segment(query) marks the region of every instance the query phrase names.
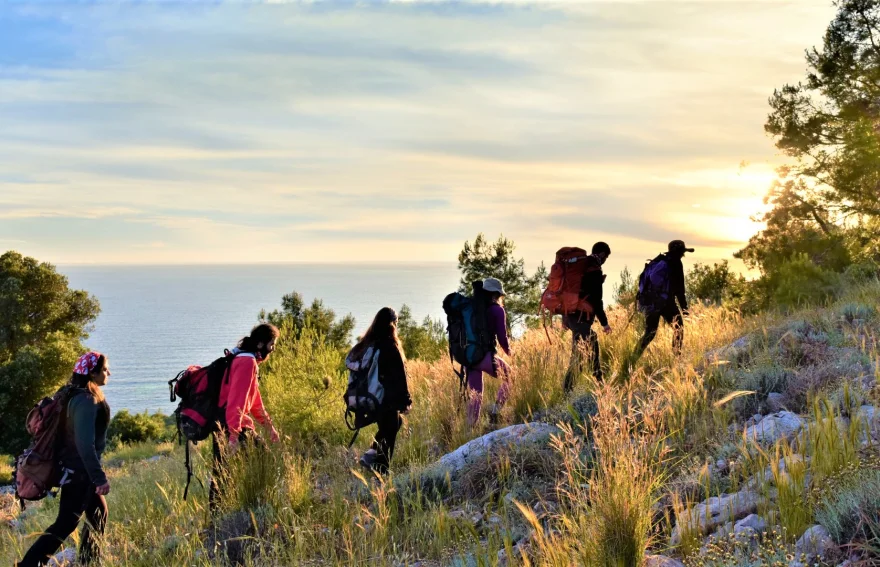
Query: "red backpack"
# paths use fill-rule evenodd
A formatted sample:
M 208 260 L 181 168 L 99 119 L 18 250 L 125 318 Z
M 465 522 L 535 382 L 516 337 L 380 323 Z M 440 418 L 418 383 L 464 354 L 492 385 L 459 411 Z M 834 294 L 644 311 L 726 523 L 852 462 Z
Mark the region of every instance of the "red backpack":
M 179 439 L 186 441 L 185 462 L 187 477 L 184 499 L 187 498 L 190 481 L 193 475 L 190 457 L 190 443 L 195 444 L 207 438 L 218 429 L 217 426 L 222 416 L 219 400 L 221 388 L 224 381 L 228 381 L 231 364 L 236 355 L 225 349 L 224 355 L 205 367 L 193 365 L 182 371 L 173 379 L 168 382 L 170 391 L 170 401 L 175 402 L 179 398 L 180 402 L 175 412 Z
M 33 439 L 27 450 L 15 461 L 15 494 L 21 500 L 35 501 L 46 497 L 52 489 L 59 487 L 62 482 L 62 469 L 59 459 L 59 450 L 64 429 L 68 404 L 71 398 L 79 393 L 73 386 L 64 386 L 51 397 L 44 397 L 29 413 L 26 420 L 26 429 Z
M 584 275 L 587 273 L 601 270 L 601 266 L 583 249 L 575 247 L 563 247 L 557 251 L 554 263 L 551 267 L 548 286 L 542 295 L 540 304 L 543 315 L 564 315 L 579 311 L 589 314 L 593 314 L 593 306 L 585 299 L 580 297 L 581 285 Z

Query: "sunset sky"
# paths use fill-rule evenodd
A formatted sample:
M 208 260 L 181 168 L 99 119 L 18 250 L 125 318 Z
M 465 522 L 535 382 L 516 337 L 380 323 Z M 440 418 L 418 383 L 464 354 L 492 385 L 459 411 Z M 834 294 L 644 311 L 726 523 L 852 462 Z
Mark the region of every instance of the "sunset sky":
M 614 266 L 633 265 L 680 237 L 699 249 L 693 260 L 712 261 L 731 256 L 758 228 L 750 220 L 782 159 L 762 129 L 772 89 L 805 76 L 804 49 L 818 44 L 835 10 L 829 1 L 657 2 L 348 3 L 161 3 L 0 5 L 0 250 L 13 249 L 55 263 L 131 263 L 349 261 L 453 261 L 463 242 L 480 232 L 511 237 L 529 264 L 550 260 L 557 247 L 609 241 Z

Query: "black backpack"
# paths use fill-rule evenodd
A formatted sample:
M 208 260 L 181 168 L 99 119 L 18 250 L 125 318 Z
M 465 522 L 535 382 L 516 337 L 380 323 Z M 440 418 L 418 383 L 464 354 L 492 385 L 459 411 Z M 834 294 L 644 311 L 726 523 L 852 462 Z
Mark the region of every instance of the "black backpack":
M 225 420 L 218 402 L 223 382 L 228 382 L 231 364 L 236 355 L 225 349 L 224 355 L 205 367 L 193 365 L 182 371 L 173 379 L 169 381 L 170 401 L 175 402 L 179 397 L 180 401 L 174 413 L 175 414 L 179 441 L 185 440 L 186 446 L 185 464 L 187 472 L 187 480 L 184 495 L 184 501 L 187 497 L 190 481 L 193 476 L 190 457 L 190 445 L 206 439 L 214 432 L 218 430 L 218 423 Z
M 483 289 L 481 280 L 472 283 L 473 295 L 469 297 L 457 292 L 452 293 L 444 298 L 443 307 L 447 317 L 447 328 L 450 360 L 459 363 L 460 369 L 456 373 L 459 377 L 461 390 L 464 391 L 466 368 L 475 366 L 481 362 L 486 355 L 494 349 L 488 329 L 487 313 L 489 305 L 489 296 Z

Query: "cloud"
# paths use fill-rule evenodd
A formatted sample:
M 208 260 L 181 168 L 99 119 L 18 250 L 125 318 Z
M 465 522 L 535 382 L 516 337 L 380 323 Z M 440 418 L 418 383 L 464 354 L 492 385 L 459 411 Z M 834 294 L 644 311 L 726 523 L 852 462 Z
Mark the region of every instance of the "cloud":
M 28 250 L 57 262 L 80 256 L 79 247 L 106 261 L 223 259 L 231 246 L 249 246 L 259 258 L 322 259 L 327 257 L 453 259 L 461 243 L 481 232 L 511 236 L 530 261 L 545 259 L 563 241 L 612 235 L 634 249 L 678 235 L 720 252 L 737 249 L 752 228 L 744 219 L 758 207 L 776 156 L 762 129 L 769 92 L 803 73 L 803 48 L 817 42 L 834 9 L 823 3 L 655 2 L 628 2 L 503 2 L 321 2 L 271 6 L 242 3 L 130 3 L 9 7 L 0 24 L 0 239 L 26 238 Z M 731 179 L 744 158 L 758 165 L 762 174 Z

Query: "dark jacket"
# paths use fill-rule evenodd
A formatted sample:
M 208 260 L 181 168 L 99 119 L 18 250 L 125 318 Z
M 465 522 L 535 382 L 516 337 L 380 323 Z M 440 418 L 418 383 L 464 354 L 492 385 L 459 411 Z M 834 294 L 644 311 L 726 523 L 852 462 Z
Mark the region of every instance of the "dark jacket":
M 392 411 L 404 411 L 412 402 L 408 388 L 406 369 L 402 356 L 395 342 L 389 337 L 378 342 L 377 347 L 379 351 L 379 378 L 384 387 L 383 408 Z
M 601 270 L 601 265 L 595 256 L 591 255 L 586 260 L 590 269 L 586 272 L 582 278 L 580 296 L 588 301 L 593 308 L 595 316 L 603 327 L 608 325 L 607 315 L 604 309 L 603 294 L 603 285 L 605 278 Z
M 106 401 L 98 402 L 87 389 L 75 388 L 72 393 L 67 405 L 66 419 L 64 425 L 64 441 L 61 450 L 61 462 L 64 467 L 75 471 L 79 474 L 86 474 L 91 482 L 97 486 L 105 484 L 107 479 L 101 464 L 101 457 L 106 447 L 107 433 L 110 417 L 110 409 Z
M 668 268 L 669 280 L 669 296 L 667 308 L 671 309 L 675 307 L 676 299 L 681 310 L 688 310 L 688 305 L 685 290 L 685 279 L 683 266 L 681 256 L 667 253 L 665 256 Z

